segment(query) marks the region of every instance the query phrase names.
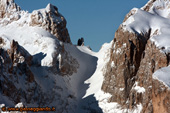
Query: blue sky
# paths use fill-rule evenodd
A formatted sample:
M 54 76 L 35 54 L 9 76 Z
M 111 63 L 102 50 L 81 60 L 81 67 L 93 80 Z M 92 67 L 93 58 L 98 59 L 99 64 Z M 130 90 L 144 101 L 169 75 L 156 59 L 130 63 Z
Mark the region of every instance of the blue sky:
M 46 6 L 49 2 L 58 7 L 60 13 L 66 18 L 67 22 L 67 27 L 73 44 L 77 44 L 78 37 L 79 38 L 84 37 L 85 43 L 85 45 L 89 45 L 94 51 L 98 51 L 102 45 L 106 42 L 110 42 L 114 37 L 114 35 L 119 26 L 122 22 L 125 16 L 131 9 L 135 7 L 139 8 L 143 6 L 147 3 L 148 0 L 15 0 L 15 1 L 23 10 L 27 10 L 31 12 L 36 9 L 40 9 L 46 7 Z

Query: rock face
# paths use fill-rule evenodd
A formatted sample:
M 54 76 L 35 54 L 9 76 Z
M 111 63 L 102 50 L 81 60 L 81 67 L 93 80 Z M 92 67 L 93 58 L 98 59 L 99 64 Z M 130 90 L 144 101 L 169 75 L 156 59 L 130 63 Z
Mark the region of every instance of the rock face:
M 25 106 L 30 107 L 34 106 L 38 107 L 49 106 L 54 106 L 60 113 L 67 109 L 69 102 L 74 102 L 74 93 L 67 89 L 70 87 L 68 82 L 69 76 L 77 72 L 79 65 L 78 61 L 65 49 L 64 45 L 68 43 L 72 46 L 71 42 L 66 26 L 66 21 L 63 16 L 59 13 L 57 8 L 50 4 L 44 9 L 38 10 L 31 13 L 21 11 L 19 7 L 15 4 L 13 0 L 0 0 L 0 30 L 1 28 L 0 37 L 0 104 L 4 103 L 7 106 L 13 106 L 20 102 L 22 102 Z M 73 98 L 67 98 L 69 94 Z M 29 30 L 33 33 L 28 35 Z M 1 31 L 5 29 L 4 33 Z M 44 60 L 44 66 L 42 60 Z M 74 110 L 74 107 L 70 108 Z M 26 31 L 26 33 L 23 32 Z
M 133 32 L 124 29 L 124 24 L 122 24 L 116 32 L 113 44 L 109 63 L 106 66 L 107 71 L 105 72 L 104 81 L 102 86 L 102 90 L 107 93 L 110 93 L 112 96 L 109 101 L 112 102 L 116 102 L 121 105 L 123 109 L 134 109 L 137 105 L 142 104 L 143 108 L 141 113 L 170 113 L 169 103 L 170 103 L 169 97 L 170 89 L 160 81 L 153 78 L 152 76 L 155 71 L 163 67 L 167 67 L 169 64 L 169 52 L 163 52 L 165 48 L 156 46 L 156 45 L 152 40 L 151 42 L 151 37 L 159 35 L 157 30 L 150 28 L 146 31 L 141 33 L 134 29 L 133 28 Z M 158 10 L 164 10 L 164 8 L 159 7 L 155 4 L 156 0 L 150 0 L 147 5 L 145 5 L 142 9 L 151 13 L 152 13 L 154 6 Z M 127 19 L 134 15 L 137 12 L 133 9 L 125 16 L 124 22 L 127 22 Z M 169 1 L 163 1 L 161 3 L 163 2 L 168 6 Z M 159 16 L 168 17 L 165 15 L 159 14 Z
M 135 77 L 139 68 L 142 57 L 143 51 L 144 53 L 146 42 L 147 44 L 148 36 L 150 35 L 150 31 L 144 35 L 130 33 L 128 32 L 124 32 L 120 27 L 116 32 L 113 44 L 113 51 L 111 51 L 110 61 L 108 65 L 107 66 L 108 70 L 105 75 L 105 81 L 104 81 L 102 89 L 107 92 L 111 93 L 113 96 L 110 101 L 116 101 L 124 105 L 125 104 L 127 100 L 125 100 L 129 97 L 130 91 L 134 83 L 135 83 L 136 77 Z
M 15 41 L 13 40 L 11 44 L 11 48 L 7 50 L 0 48 L 0 58 L 1 66 L 0 64 L 1 69 L 0 70 L 1 80 L 0 78 L 1 86 L 1 90 L 2 94 L 10 98 L 16 103 L 20 102 L 21 97 L 26 99 L 25 101 L 29 103 L 33 99 L 32 97 L 36 88 L 38 88 L 38 87 L 35 81 L 34 76 L 30 69 L 31 62 L 32 60 L 32 56 Z M 30 95 L 27 95 L 23 88 L 17 88 L 15 83 L 20 83 L 21 78 L 25 78 L 23 79 L 23 83 L 27 84 L 30 83 L 36 85 L 33 87 L 28 86 L 30 85 L 24 86 L 28 88 Z M 37 97 L 33 96 L 36 98 L 39 98 Z
M 69 91 L 65 91 L 64 87 L 65 89 L 64 83 L 60 77 L 62 75 L 70 75 L 74 73 L 72 72 L 76 72 L 78 67 L 75 68 L 74 65 L 70 66 L 70 62 L 78 65 L 77 61 L 73 58 L 65 51 L 61 52 L 61 57 L 58 62 L 60 67 L 57 70 L 57 64 L 55 64 L 51 67 L 42 67 L 41 65 L 37 65 L 35 62 L 34 57 L 31 55 L 21 46 L 17 42 L 13 40 L 11 43 L 10 48 L 7 49 L 3 47 L 7 44 L 1 36 L 0 41 L 0 90 L 0 94 L 2 97 L 0 100 L 0 102 L 5 102 L 5 103 L 9 102 L 14 103 L 14 105 L 20 102 L 27 106 L 33 105 L 38 107 L 39 106 L 43 107 L 51 104 L 54 105 L 58 105 L 62 102 L 61 106 L 55 106 L 56 109 L 60 111 L 61 113 L 64 108 L 65 110 L 68 103 L 67 96 L 67 92 L 69 95 Z M 50 77 L 54 74 L 55 74 L 56 78 L 60 79 L 60 81 L 58 84 L 56 80 L 55 79 Z M 39 72 L 37 73 L 34 71 L 38 69 L 43 70 L 43 74 Z M 43 82 L 43 83 L 39 82 L 39 79 L 44 79 L 47 83 Z M 9 99 L 8 101 L 4 100 L 3 101 L 3 97 L 7 97 Z M 48 88 L 44 88 L 43 84 L 49 85 L 48 86 Z M 58 103 L 56 104 L 52 104 L 53 102 Z M 64 85 L 62 86 L 60 85 L 59 83 L 60 83 Z M 70 91 L 70 95 L 74 95 L 71 93 Z M 51 75 L 46 75 L 49 74 Z
M 1 0 L 0 3 L 0 15 L 1 13 L 0 20 L 0 25 L 2 25 L 4 27 L 13 22 L 14 21 L 16 21 L 19 25 L 20 26 L 28 25 L 30 27 L 39 27 L 44 29 L 53 35 L 59 40 L 65 43 L 71 43 L 70 37 L 68 31 L 66 27 L 66 21 L 64 17 L 58 12 L 58 8 L 57 7 L 52 5 L 53 4 L 48 4 L 46 8 L 44 9 L 36 10 L 31 13 L 25 12 L 26 11 L 21 11 L 20 7 L 15 4 L 14 0 Z M 69 53 L 66 52 L 64 48 L 64 44 L 60 43 L 62 44 L 58 44 L 58 52 L 54 54 L 54 58 L 52 62 L 51 63 L 52 66 L 51 69 L 58 73 L 62 75 L 70 75 L 75 72 L 76 72 L 78 67 L 78 63 L 75 59 L 71 57 Z M 72 66 L 72 64 L 74 61 L 75 66 Z M 4 40 L 3 39 L 2 37 L 0 41 Z M 37 42 L 38 41 L 34 42 L 37 43 Z
M 0 19 L 5 18 L 9 18 L 11 20 L 17 20 L 21 17 L 16 13 L 20 11 L 20 7 L 15 4 L 14 1 L 15 0 L 0 0 Z
M 156 14 L 165 18 L 170 18 L 169 14 L 170 14 L 168 10 L 169 10 L 170 6 L 170 1 L 168 0 L 160 0 L 162 1 L 156 0 L 149 0 L 147 4 L 143 7 L 140 9 L 144 9 L 142 10 L 149 12 L 153 14 Z
M 30 25 L 33 26 L 37 26 L 42 27 L 58 38 L 59 40 L 64 42 L 71 43 L 70 37 L 69 36 L 68 31 L 66 27 L 66 21 L 64 17 L 58 12 L 58 8 L 52 5 L 53 4 L 48 4 L 46 8 L 44 9 L 46 10 L 39 10 L 33 11 L 33 13 L 31 15 L 31 20 Z
M 57 7 L 52 5 L 53 4 L 48 4 L 46 8 L 45 9 L 37 10 L 33 11 L 30 15 L 30 20 L 25 20 L 25 23 L 27 23 L 31 26 L 36 26 L 41 27 L 46 30 L 48 31 L 61 41 L 63 42 L 70 43 L 71 43 L 70 37 L 67 29 L 66 26 L 67 23 L 64 17 L 58 12 L 58 8 Z M 0 0 L 0 20 L 3 20 L 3 23 L 0 24 L 6 25 L 14 21 L 16 21 L 20 19 L 23 15 L 24 11 L 21 11 L 20 7 L 16 4 L 15 4 L 14 0 Z

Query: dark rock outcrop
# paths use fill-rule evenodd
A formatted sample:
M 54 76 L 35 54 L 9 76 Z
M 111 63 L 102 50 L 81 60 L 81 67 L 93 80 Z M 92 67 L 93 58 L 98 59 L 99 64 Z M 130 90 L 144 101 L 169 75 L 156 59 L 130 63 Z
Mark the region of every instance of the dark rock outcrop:
M 11 48 L 7 50 L 0 48 L 0 59 L 1 63 L 0 67 L 0 75 L 1 77 L 0 82 L 1 84 L 0 91 L 3 95 L 8 97 L 16 103 L 20 102 L 22 100 L 19 100 L 24 98 L 27 103 L 29 103 L 36 98 L 38 98 L 38 96 L 36 97 L 34 94 L 37 87 L 38 89 L 38 86 L 36 82 L 35 81 L 34 76 L 31 70 L 29 65 L 31 65 L 32 60 L 32 56 L 23 48 L 17 42 L 13 40 L 11 44 Z M 23 89 L 20 87 L 17 87 L 17 82 L 18 84 L 20 83 L 23 78 L 23 80 L 22 82 L 26 85 L 21 87 L 26 88 L 27 89 Z M 30 84 L 34 84 L 34 86 L 32 87 L 28 85 Z M 25 90 L 29 92 L 27 92 L 23 91 Z M 28 93 L 30 94 L 27 94 Z
M 81 39 L 78 39 L 77 45 L 79 46 L 83 46 L 84 44 L 84 38 L 79 38 Z

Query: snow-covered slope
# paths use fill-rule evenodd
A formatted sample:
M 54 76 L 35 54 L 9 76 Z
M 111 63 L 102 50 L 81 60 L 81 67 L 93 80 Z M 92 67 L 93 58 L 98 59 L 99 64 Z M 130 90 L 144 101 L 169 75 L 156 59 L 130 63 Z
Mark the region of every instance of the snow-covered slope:
M 58 9 L 52 9 L 56 8 L 50 4 L 44 9 L 39 10 L 32 13 L 25 12 L 20 10 L 21 9 L 16 10 L 16 8 L 19 8 L 14 2 L 13 0 L 0 0 L 1 9 L 4 13 L 0 20 L 0 81 L 1 85 L 0 92 L 0 104 L 4 104 L 9 107 L 14 107 L 18 103 L 22 102 L 24 106 L 31 107 L 41 107 L 54 106 L 58 112 L 66 112 L 68 109 L 70 112 L 74 112 L 76 104 L 75 102 L 76 100 L 73 91 L 69 90 L 71 87 L 69 83 L 69 76 L 76 72 L 79 66 L 79 62 L 66 51 L 64 45 L 64 41 L 69 42 L 70 40 L 66 31 L 66 34 L 62 34 L 65 29 L 67 32 L 66 26 L 66 22 L 64 18 L 58 12 L 54 12 Z M 48 15 L 49 18 L 42 18 L 45 20 L 39 20 L 39 24 L 35 23 L 32 26 L 32 15 L 40 18 L 36 14 L 36 12 L 40 12 L 38 14 L 43 14 L 40 16 L 44 16 L 47 14 L 55 14 L 53 15 Z M 46 23 L 45 25 L 53 26 L 58 25 L 55 29 L 56 31 L 58 28 L 58 32 L 53 32 L 53 29 L 50 31 L 43 26 L 41 26 L 41 21 L 46 22 L 51 22 L 50 24 Z M 18 18 L 14 20 L 13 16 Z M 63 39 L 60 41 L 59 37 Z M 61 33 L 63 37 L 60 37 Z M 73 48 L 76 48 L 72 44 Z M 55 21 L 56 23 L 51 24 Z M 36 17 L 34 19 L 35 22 Z M 27 55 L 29 58 L 28 60 Z M 14 8 L 14 10 L 11 9 Z
M 0 81 L 2 86 L 0 90 L 0 108 L 4 106 L 13 107 L 18 106 L 37 107 L 55 107 L 57 113 L 120 113 L 124 112 L 133 113 L 138 113 L 150 107 L 150 101 L 148 98 L 153 94 L 149 88 L 152 80 L 149 75 L 153 73 L 156 69 L 161 68 L 154 73 L 153 78 L 160 80 L 167 86 L 169 86 L 169 67 L 160 68 L 168 63 L 170 47 L 170 34 L 168 31 L 170 30 L 169 9 L 169 1 L 165 0 L 150 0 L 143 8 L 139 9 L 136 8 L 132 9 L 128 16 L 121 25 L 115 36 L 114 40 L 107 44 L 104 44 L 99 52 L 94 52 L 85 46 L 78 46 L 72 45 L 66 26 L 66 21 L 55 6 L 48 4 L 45 9 L 36 10 L 31 13 L 22 10 L 15 4 L 13 0 L 0 0 L 0 9 L 4 12 L 0 16 Z M 156 57 L 157 52 L 162 57 L 160 59 Z M 142 82 L 144 74 L 146 81 Z M 149 105 L 145 107 L 145 101 Z M 152 49 L 151 53 L 148 49 L 148 48 Z M 141 85 L 143 82 L 146 87 Z M 110 84 L 106 86 L 103 84 Z
M 37 27 L 33 27 L 26 25 L 23 26 L 19 26 L 19 23 L 21 22 L 14 22 L 6 26 L 0 26 L 0 37 L 2 37 L 5 39 L 5 43 L 7 43 L 6 48 L 5 46 L 2 48 L 7 49 L 11 48 L 10 47 L 10 41 L 14 40 L 13 39 L 19 42 L 19 44 L 25 48 L 31 55 L 35 55 L 41 52 L 46 56 L 44 57 L 46 58 L 42 59 L 41 64 L 43 66 L 50 66 L 52 65 L 53 59 L 56 55 L 54 54 L 59 53 L 56 51 L 60 49 L 58 48 L 61 46 L 59 42 L 55 37 L 45 30 L 41 28 Z

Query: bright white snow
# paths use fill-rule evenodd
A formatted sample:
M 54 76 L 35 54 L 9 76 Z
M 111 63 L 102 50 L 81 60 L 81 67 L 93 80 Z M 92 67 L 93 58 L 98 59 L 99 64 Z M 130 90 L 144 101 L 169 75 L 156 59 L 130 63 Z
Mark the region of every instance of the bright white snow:
M 50 105 L 58 104 L 58 107 L 68 102 L 70 105 L 66 106 L 67 110 L 63 111 L 72 110 L 68 113 L 86 113 L 90 112 L 89 109 L 96 110 L 100 112 L 109 113 L 120 113 L 124 112 L 133 113 L 139 113 L 142 109 L 142 105 L 140 104 L 135 108 L 133 110 L 123 109 L 121 107 L 118 103 L 110 103 L 108 102 L 111 95 L 107 93 L 104 93 L 101 89 L 104 78 L 103 74 L 105 70 L 105 66 L 110 59 L 110 51 L 113 42 L 107 43 L 109 44 L 104 44 L 99 52 L 95 52 L 91 51 L 88 47 L 84 46 L 76 46 L 69 44 L 64 44 L 66 51 L 74 58 L 78 61 L 79 65 L 78 71 L 71 76 L 58 76 L 57 74 L 51 73 L 42 67 L 31 67 L 31 69 L 36 76 L 35 77 L 36 82 L 41 86 L 43 92 L 47 92 L 54 91 L 58 91 L 63 101 L 61 102 L 55 101 L 57 102 L 50 103 Z M 30 19 L 30 15 L 28 12 L 20 11 L 21 19 L 5 26 L 0 24 L 0 35 L 5 41 L 6 45 L 2 47 L 6 49 L 10 48 L 10 42 L 14 39 L 29 52 L 33 56 L 41 53 L 45 56 L 40 60 L 41 66 L 51 66 L 55 56 L 61 61 L 61 55 L 58 51 L 60 46 L 62 45 L 61 42 L 47 31 L 37 26 L 33 27 L 29 26 Z M 159 48 L 165 47 L 164 52 L 170 52 L 170 22 L 169 17 L 169 13 L 166 9 L 168 3 L 163 3 L 162 0 L 157 0 L 159 1 L 154 3 L 153 7 L 155 7 L 161 4 L 161 7 L 165 7 L 165 10 L 154 10 L 154 8 L 150 12 L 146 12 L 140 9 L 136 8 L 132 9 L 133 16 L 129 17 L 122 25 L 124 29 L 130 31 L 130 32 L 145 33 L 151 28 L 151 39 Z M 170 77 L 168 76 L 170 68 L 168 66 L 157 71 L 153 75 L 154 77 L 162 81 L 167 85 L 170 86 Z M 45 12 L 49 12 L 52 8 L 50 3 L 45 9 L 36 10 L 31 13 L 37 15 L 40 11 L 41 14 L 45 14 Z M 140 93 L 144 93 L 145 89 L 139 86 L 136 82 L 133 89 Z M 17 87 L 24 89 L 26 89 L 24 85 L 22 76 Z M 1 94 L 0 96 L 4 98 L 0 101 L 8 101 L 8 98 L 4 97 Z M 73 98 L 76 97 L 76 99 L 68 99 L 68 97 L 71 92 Z M 113 50 L 117 53 L 121 53 L 121 48 L 116 49 L 118 50 Z M 116 65 L 112 61 L 111 66 L 113 67 Z M 59 23 L 62 18 L 57 18 Z M 127 44 L 123 44 L 123 48 L 125 48 Z M 73 110 L 75 107 L 79 107 L 75 111 Z M 43 19 L 38 21 L 43 22 Z M 156 30 L 158 33 L 154 34 Z M 120 90 L 124 90 L 122 87 Z M 8 104 L 13 105 L 9 102 Z M 45 15 L 41 16 L 45 17 Z M 0 21 L 6 21 L 5 20 Z
M 154 71 L 153 78 L 154 78 L 159 80 L 163 82 L 166 86 L 170 87 L 170 66 L 166 67 L 164 67 L 160 69 L 155 72 Z
M 41 64 L 43 66 L 51 66 L 53 61 L 54 54 L 58 53 L 57 52 L 57 48 L 58 48 L 60 44 L 57 38 L 56 38 L 48 32 L 45 30 L 41 28 L 37 27 L 32 27 L 27 25 L 21 26 L 17 23 L 14 22 L 6 26 L 0 26 L 0 37 L 4 37 L 2 38 L 5 39 L 6 44 L 4 47 L 7 49 L 11 48 L 10 47 L 10 43 L 14 38 L 14 40 L 19 42 L 19 45 L 23 46 L 31 55 L 35 55 L 41 53 L 45 55 L 44 59 L 42 59 Z
M 145 88 L 143 87 L 138 86 L 138 82 L 135 82 L 134 86 L 131 88 L 137 91 L 136 92 L 140 93 L 144 93 L 145 92 Z
M 157 47 L 161 48 L 164 47 L 165 49 L 161 51 L 167 52 L 165 53 L 170 52 L 170 31 L 170 20 L 159 15 L 150 13 L 142 10 L 140 9 L 136 9 L 136 13 L 132 16 L 127 19 L 122 25 L 125 31 L 126 30 L 127 30 L 131 32 L 135 32 L 137 33 L 144 34 L 149 31 L 150 28 L 151 30 L 151 35 L 150 40 L 154 42 L 155 43 Z
M 149 12 L 144 11 L 142 10 L 145 6 L 143 8 L 139 9 L 136 8 L 131 11 L 135 12 L 133 15 L 128 18 L 122 25 L 124 30 L 128 30 L 129 32 L 133 32 L 141 34 L 144 34 L 149 31 L 150 28 L 151 30 L 151 32 L 150 39 L 154 44 L 164 52 L 168 54 L 169 52 L 170 54 L 170 19 L 169 21 L 170 15 L 170 1 L 168 0 L 156 0 L 153 4 L 149 11 Z M 153 77 L 161 81 L 167 85 L 168 86 L 170 86 L 170 75 L 169 77 L 170 71 L 168 70 L 170 70 L 169 66 L 167 67 L 165 67 L 158 70 L 153 74 Z M 144 92 L 145 90 L 137 85 L 133 88 L 139 92 Z
M 166 18 L 170 18 L 170 1 L 168 0 L 156 0 L 152 5 L 150 9 L 149 10 L 150 13 L 158 15 Z M 140 9 L 144 9 L 145 6 L 149 4 L 148 3 L 143 7 Z M 152 0 L 148 1 L 150 2 Z

